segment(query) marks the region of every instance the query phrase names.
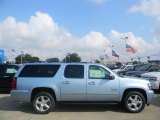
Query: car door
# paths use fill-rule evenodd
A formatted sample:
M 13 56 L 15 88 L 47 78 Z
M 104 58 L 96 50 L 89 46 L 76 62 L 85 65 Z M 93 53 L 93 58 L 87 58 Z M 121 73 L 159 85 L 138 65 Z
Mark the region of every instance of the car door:
M 117 101 L 119 97 L 119 81 L 118 77 L 117 77 L 113 75 L 105 68 L 101 66 L 95 65 L 90 65 L 88 66 L 88 70 L 87 87 L 87 101 Z
M 61 82 L 61 101 L 86 101 L 86 77 L 85 66 L 83 65 L 72 65 L 68 64 L 70 65 L 66 65 L 64 69 L 64 74 L 62 75 Z

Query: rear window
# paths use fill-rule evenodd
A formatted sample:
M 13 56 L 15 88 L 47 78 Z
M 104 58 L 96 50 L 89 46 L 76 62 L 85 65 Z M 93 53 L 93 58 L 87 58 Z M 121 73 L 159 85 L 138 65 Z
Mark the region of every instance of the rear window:
M 19 76 L 20 77 L 54 77 L 60 67 L 60 65 L 26 65 L 21 72 Z

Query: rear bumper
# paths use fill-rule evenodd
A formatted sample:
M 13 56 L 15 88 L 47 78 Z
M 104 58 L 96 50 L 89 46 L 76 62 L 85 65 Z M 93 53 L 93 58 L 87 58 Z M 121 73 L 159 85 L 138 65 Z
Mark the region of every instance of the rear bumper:
M 11 90 L 11 98 L 16 101 L 25 102 L 30 102 L 31 98 L 31 93 L 29 91 L 23 90 Z
M 153 90 L 149 90 L 147 93 L 147 104 L 149 105 L 152 101 L 154 98 L 154 91 Z

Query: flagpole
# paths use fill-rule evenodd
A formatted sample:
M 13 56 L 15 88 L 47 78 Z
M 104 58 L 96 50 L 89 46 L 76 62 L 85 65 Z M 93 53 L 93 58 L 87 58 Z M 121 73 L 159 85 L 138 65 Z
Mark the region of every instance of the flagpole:
M 111 57 L 112 55 L 112 51 L 113 49 L 111 48 L 115 47 L 113 45 L 109 45 L 109 46 L 111 49 Z M 113 58 L 113 57 L 112 56 L 112 58 Z M 113 64 L 113 61 L 112 62 Z
M 125 55 L 124 60 L 126 66 L 126 58 L 127 54 L 126 49 L 126 42 L 127 44 L 126 40 L 129 38 L 127 37 L 123 37 L 125 38 L 120 38 L 124 40 L 125 44 Z

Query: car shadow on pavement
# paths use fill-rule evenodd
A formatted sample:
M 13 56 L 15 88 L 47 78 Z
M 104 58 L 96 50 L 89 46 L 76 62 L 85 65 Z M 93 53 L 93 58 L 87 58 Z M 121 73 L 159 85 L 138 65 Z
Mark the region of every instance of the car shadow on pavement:
M 109 111 L 118 112 L 126 113 L 126 111 L 118 104 L 57 104 L 53 111 L 54 112 L 105 112 Z M 10 96 L 4 96 L 6 97 L 1 97 L 0 100 L 0 111 L 22 111 L 20 112 L 35 114 L 35 113 L 31 104 L 29 103 L 22 103 L 13 101 Z

